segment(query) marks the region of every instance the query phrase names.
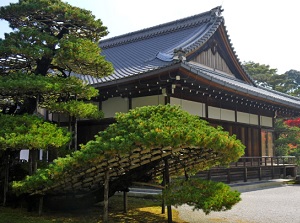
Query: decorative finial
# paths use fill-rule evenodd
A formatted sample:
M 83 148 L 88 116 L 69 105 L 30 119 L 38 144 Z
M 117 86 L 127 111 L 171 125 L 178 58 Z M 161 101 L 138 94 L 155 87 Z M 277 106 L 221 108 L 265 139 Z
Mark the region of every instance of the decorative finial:
M 221 6 L 217 6 L 219 7 L 216 7 L 212 9 L 211 10 L 211 14 L 219 17 L 220 15 L 221 17 L 221 13 L 224 11 Z
M 173 58 L 174 60 L 185 61 L 186 59 L 185 55 L 186 53 L 181 47 L 177 49 L 174 49 L 174 54 Z

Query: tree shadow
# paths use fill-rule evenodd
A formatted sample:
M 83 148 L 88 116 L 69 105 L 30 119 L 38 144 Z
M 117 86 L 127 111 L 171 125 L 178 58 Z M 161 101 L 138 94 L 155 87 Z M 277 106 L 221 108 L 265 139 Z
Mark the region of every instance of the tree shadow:
M 109 214 L 108 218 L 110 223 L 143 223 L 141 222 L 162 223 L 167 222 L 167 210 L 165 214 L 161 214 L 161 201 L 156 199 L 128 197 L 128 208 L 127 213 L 124 213 L 123 201 L 122 196 L 114 196 L 109 199 Z M 47 210 L 44 212 L 44 216 L 48 218 L 52 218 L 56 222 L 72 222 L 95 223 L 101 223 L 103 218 L 103 201 L 94 206 L 89 208 L 74 210 L 55 211 Z M 178 215 L 178 211 L 172 209 L 173 221 L 175 223 L 187 223 L 179 219 Z

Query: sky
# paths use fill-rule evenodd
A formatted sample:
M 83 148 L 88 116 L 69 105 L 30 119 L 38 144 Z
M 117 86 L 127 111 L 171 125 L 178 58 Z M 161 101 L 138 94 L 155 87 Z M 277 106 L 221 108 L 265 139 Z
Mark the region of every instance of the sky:
M 222 15 L 225 19 L 225 24 L 233 46 L 236 53 L 241 62 L 250 61 L 267 65 L 278 70 L 277 74 L 281 74 L 291 69 L 300 71 L 300 39 L 299 16 L 300 0 L 294 0 L 206 0 L 153 0 L 149 1 L 137 0 L 63 0 L 72 5 L 89 10 L 95 15 L 97 19 L 101 19 L 104 25 L 108 28 L 109 34 L 106 38 L 124 34 L 179 19 L 198 14 L 204 12 L 221 5 L 224 10 Z M 0 20 L 0 38 L 4 38 L 4 33 L 11 31 L 6 22 Z M 19 2 L 16 0 L 0 0 L 0 7 L 11 3 Z

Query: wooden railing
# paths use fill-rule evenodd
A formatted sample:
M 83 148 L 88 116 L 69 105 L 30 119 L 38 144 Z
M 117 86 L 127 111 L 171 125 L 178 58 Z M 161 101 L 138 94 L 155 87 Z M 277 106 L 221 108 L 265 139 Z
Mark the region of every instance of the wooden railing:
M 297 165 L 295 156 L 278 156 L 272 157 L 267 156 L 263 157 L 241 157 L 238 161 L 233 163 L 229 166 L 222 166 L 214 167 L 207 171 L 199 172 L 197 175 L 202 178 L 210 180 L 220 181 L 229 183 L 234 182 L 242 181 L 246 182 L 249 180 L 256 180 L 280 178 L 295 177 L 297 174 Z
M 250 167 L 269 166 L 273 166 L 292 165 L 296 165 L 296 157 L 294 156 L 278 156 L 272 157 L 268 156 L 265 156 L 261 157 L 242 157 L 236 162 L 231 164 L 230 166 L 232 167 L 236 166 L 237 167 L 245 166 L 243 167 Z

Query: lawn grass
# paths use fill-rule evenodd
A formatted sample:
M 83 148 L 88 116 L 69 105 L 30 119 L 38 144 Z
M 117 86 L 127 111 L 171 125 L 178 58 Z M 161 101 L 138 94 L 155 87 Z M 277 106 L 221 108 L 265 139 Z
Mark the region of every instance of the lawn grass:
M 19 208 L 14 209 L 7 207 L 0 207 L 0 223 L 98 223 L 102 222 L 103 207 L 101 203 L 90 208 L 70 211 L 57 211 L 45 210 L 42 216 L 38 216 L 37 212 L 29 213 L 25 209 Z M 109 223 L 139 223 L 143 222 L 160 223 L 167 222 L 167 214 L 161 214 L 160 200 L 131 197 L 128 197 L 128 212 L 123 214 L 123 203 L 122 196 L 114 196 L 109 199 Z M 174 223 L 187 223 L 179 219 L 177 210 L 173 210 L 172 214 Z

